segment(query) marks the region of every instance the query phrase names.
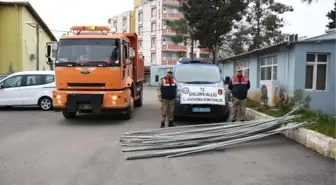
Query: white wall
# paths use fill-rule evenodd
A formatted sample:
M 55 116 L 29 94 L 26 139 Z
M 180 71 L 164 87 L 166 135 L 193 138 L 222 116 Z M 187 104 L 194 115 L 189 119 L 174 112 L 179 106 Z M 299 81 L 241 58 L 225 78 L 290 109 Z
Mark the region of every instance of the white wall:
M 152 86 L 157 86 L 161 78 L 165 77 L 166 74 L 168 70 L 172 70 L 172 66 L 167 66 L 157 65 L 155 66 L 151 66 L 150 69 L 150 80 L 149 85 Z
M 138 39 L 141 40 L 142 40 L 142 50 L 140 50 L 145 58 L 145 66 L 149 66 L 151 63 L 151 7 L 152 9 L 151 5 L 152 3 L 148 3 L 144 5 L 136 8 L 135 15 L 136 25 L 135 28 L 136 32 L 141 38 Z M 142 22 L 139 22 L 138 20 L 139 12 L 141 12 L 142 10 Z M 139 33 L 139 27 L 142 26 L 142 33 L 143 34 Z M 153 3 L 158 3 L 155 1 L 154 1 Z
M 130 25 L 131 11 L 126 11 L 128 12 L 123 12 L 123 13 L 112 17 L 111 20 L 111 28 L 114 27 L 114 23 L 116 19 L 117 23 L 117 33 L 123 33 L 123 20 L 125 16 L 126 20 L 126 32 L 130 32 L 131 30 L 130 31 L 131 26 Z
M 156 55 L 156 64 L 162 64 L 162 39 L 163 41 L 162 31 L 163 27 L 162 26 L 162 10 L 163 8 L 162 1 L 158 1 L 157 5 L 156 6 L 157 13 L 156 14 L 156 19 L 157 29 L 156 36 L 157 40 Z

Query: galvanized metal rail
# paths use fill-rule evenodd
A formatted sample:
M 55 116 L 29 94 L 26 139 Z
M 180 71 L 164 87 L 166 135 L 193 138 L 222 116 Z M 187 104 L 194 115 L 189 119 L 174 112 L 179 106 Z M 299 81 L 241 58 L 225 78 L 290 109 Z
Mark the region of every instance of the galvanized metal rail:
M 290 115 L 301 107 L 301 105 L 282 117 L 269 119 L 247 121 L 249 122 L 222 123 L 195 125 L 158 129 L 154 129 L 142 131 L 126 133 L 121 137 L 120 142 L 121 146 L 126 148 L 121 149 L 124 152 L 132 152 L 154 150 L 164 150 L 162 151 L 154 151 L 136 154 L 126 157 L 127 160 L 146 158 L 159 157 L 165 156 L 170 158 L 182 156 L 190 154 L 208 151 L 220 148 L 224 148 L 236 144 L 266 137 L 272 135 L 280 133 L 286 130 L 295 129 L 312 123 L 306 123 L 292 124 L 293 120 L 299 117 L 299 115 Z

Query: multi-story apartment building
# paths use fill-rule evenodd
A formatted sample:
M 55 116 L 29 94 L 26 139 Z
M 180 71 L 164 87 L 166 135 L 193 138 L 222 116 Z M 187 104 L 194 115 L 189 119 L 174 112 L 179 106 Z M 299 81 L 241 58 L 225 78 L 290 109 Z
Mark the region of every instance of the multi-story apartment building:
M 135 27 L 135 32 L 138 34 L 140 47 L 139 52 L 145 57 L 145 66 L 154 65 L 174 65 L 180 57 L 189 56 L 190 51 L 190 47 L 186 47 L 184 43 L 174 43 L 171 38 L 176 35 L 175 31 L 169 28 L 169 21 L 173 21 L 179 19 L 184 18 L 183 14 L 179 10 L 179 4 L 178 0 L 155 0 L 150 2 L 145 0 L 141 0 L 135 8 L 134 12 L 135 16 L 134 25 L 128 25 L 132 17 L 132 13 L 112 17 L 110 23 L 112 27 L 116 27 L 119 33 L 126 32 L 134 27 Z M 208 51 L 198 48 L 195 44 L 194 51 L 194 57 L 208 57 Z
M 108 22 L 111 26 L 112 27 L 116 28 L 118 33 L 131 32 L 135 32 L 135 28 L 133 24 L 134 20 L 134 11 L 126 11 L 119 15 L 113 16 L 112 18 L 108 19 Z

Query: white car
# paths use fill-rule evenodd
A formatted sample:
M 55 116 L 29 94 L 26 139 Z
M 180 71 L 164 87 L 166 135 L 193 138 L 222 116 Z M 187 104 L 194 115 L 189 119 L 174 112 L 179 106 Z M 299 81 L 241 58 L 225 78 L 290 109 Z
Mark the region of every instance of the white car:
M 24 71 L 22 72 L 18 72 L 10 75 L 1 80 L 0 81 L 0 107 L 25 106 L 34 106 L 38 105 L 42 110 L 49 110 L 53 108 L 52 103 L 52 92 L 55 87 L 55 71 Z

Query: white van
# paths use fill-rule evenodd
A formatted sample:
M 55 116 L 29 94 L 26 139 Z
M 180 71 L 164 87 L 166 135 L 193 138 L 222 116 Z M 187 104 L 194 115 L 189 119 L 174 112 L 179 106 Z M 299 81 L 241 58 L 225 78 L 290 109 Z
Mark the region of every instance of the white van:
M 55 87 L 55 71 L 24 71 L 22 72 L 18 72 L 10 75 L 1 80 L 0 81 L 0 107 L 25 106 L 39 106 L 43 110 L 49 110 L 53 108 L 52 103 L 52 92 Z

